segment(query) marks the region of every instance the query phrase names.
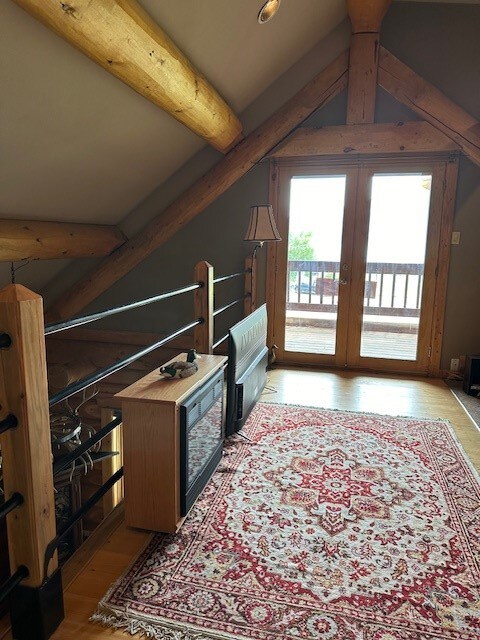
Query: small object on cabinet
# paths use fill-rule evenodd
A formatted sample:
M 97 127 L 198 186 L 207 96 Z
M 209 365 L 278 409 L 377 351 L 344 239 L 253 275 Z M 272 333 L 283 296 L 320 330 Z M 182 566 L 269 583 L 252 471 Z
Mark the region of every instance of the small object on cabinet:
M 175 361 L 165 366 L 160 368 L 160 373 L 166 378 L 185 378 L 197 373 L 198 369 L 197 356 L 195 349 L 190 349 L 187 354 L 186 361 Z

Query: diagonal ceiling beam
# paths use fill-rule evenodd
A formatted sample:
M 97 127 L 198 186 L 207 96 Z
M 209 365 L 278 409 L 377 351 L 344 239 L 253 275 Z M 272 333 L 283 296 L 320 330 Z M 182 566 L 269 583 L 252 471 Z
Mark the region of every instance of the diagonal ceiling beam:
M 155 218 L 139 233 L 116 251 L 60 298 L 49 311 L 49 319 L 68 318 L 77 313 L 131 270 L 171 237 L 243 176 L 273 148 L 315 111 L 324 105 L 346 88 L 348 72 L 348 49 L 314 78 L 281 108 L 241 142 L 201 178 L 175 200 L 171 205 Z
M 20 6 L 111 73 L 205 139 L 219 151 L 226 152 L 242 138 L 242 126 L 235 114 L 216 91 L 196 69 L 165 33 L 135 0 L 46 0 L 13 0 Z
M 104 257 L 125 242 L 126 238 L 117 226 L 102 225 L 3 219 L 0 223 L 0 262 L 8 262 L 26 259 L 55 259 L 97 257 Z
M 379 59 L 378 80 L 379 85 L 399 101 L 433 125 L 458 144 L 466 155 L 476 164 L 480 166 L 480 123 L 433 86 L 413 71 L 384 48 L 380 47 Z

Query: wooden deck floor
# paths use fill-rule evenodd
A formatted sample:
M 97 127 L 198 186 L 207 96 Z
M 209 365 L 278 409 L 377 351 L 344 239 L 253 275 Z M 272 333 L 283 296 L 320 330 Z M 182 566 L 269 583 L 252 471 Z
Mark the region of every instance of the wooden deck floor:
M 362 335 L 362 344 L 361 355 L 366 357 L 415 360 L 417 345 L 417 334 L 389 331 L 364 331 Z M 334 354 L 335 344 L 335 330 L 331 328 L 292 325 L 285 328 L 285 342 L 286 350 L 292 352 L 327 354 Z
M 306 405 L 349 410 L 434 418 L 443 417 L 451 422 L 467 454 L 476 467 L 480 470 L 480 431 L 469 418 L 442 380 L 410 377 L 398 378 L 386 375 L 370 375 L 339 371 L 325 371 L 319 372 L 296 369 L 278 369 L 270 372 L 268 387 L 263 396 L 264 401 Z M 146 532 L 128 529 L 122 523 L 85 565 L 67 589 L 65 595 L 66 618 L 51 640 L 125 640 L 126 636 L 120 631 L 113 631 L 89 622 L 89 618 L 100 599 L 113 581 L 119 577 L 146 542 L 149 536 Z

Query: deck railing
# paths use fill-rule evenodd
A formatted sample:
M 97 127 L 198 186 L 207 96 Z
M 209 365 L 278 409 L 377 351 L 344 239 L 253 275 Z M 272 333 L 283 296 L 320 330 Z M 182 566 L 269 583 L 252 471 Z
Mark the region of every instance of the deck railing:
M 391 263 L 371 262 L 366 265 L 364 300 L 364 311 L 368 315 L 411 317 L 419 317 L 423 282 L 424 265 L 417 263 Z M 288 273 L 287 310 L 326 312 L 330 313 L 337 311 L 339 289 L 341 285 L 340 262 L 328 261 L 305 261 L 288 261 Z

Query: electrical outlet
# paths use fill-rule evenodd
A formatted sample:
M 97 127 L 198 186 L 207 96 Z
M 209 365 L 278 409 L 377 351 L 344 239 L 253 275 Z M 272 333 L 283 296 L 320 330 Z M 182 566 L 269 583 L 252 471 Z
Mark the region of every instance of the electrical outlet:
M 457 372 L 459 369 L 459 358 L 452 358 L 451 360 L 450 367 L 450 371 L 453 372 Z
M 454 245 L 459 245 L 460 243 L 460 232 L 458 231 L 453 231 L 452 233 L 451 244 Z

